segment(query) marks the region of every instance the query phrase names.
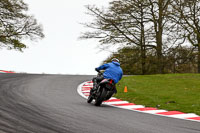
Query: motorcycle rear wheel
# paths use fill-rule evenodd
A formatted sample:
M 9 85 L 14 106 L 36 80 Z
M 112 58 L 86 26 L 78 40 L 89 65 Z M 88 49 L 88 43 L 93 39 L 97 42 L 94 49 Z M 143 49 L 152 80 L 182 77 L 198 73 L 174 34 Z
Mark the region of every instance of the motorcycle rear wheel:
M 106 94 L 107 92 L 105 88 L 102 88 L 102 91 L 97 92 L 97 97 L 96 97 L 94 105 L 96 106 L 100 106 L 102 103 L 106 96 Z

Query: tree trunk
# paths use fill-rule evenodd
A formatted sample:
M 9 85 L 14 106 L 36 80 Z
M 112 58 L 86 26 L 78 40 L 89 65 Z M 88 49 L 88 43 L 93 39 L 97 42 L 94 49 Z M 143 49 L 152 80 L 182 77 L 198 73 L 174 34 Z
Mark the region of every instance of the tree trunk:
M 157 23 L 158 21 L 158 28 L 156 34 L 157 50 L 157 65 L 158 73 L 163 74 L 164 72 L 163 56 L 162 51 L 162 47 L 163 45 L 162 40 L 163 28 L 162 24 L 163 20 L 163 6 L 162 8 L 163 1 L 161 0 L 159 0 L 159 17 Z
M 142 75 L 146 74 L 146 55 L 145 46 L 141 46 L 141 53 L 142 63 L 141 61 L 142 69 Z
M 198 59 L 197 63 L 198 67 L 198 73 L 200 73 L 200 37 L 198 37 Z
M 141 36 L 140 40 L 141 50 L 141 61 L 142 71 L 142 75 L 146 74 L 146 54 L 145 39 L 144 25 L 143 22 L 144 24 L 143 17 L 143 13 L 144 15 L 142 3 L 141 5 L 141 24 L 140 22 L 141 26 Z
M 157 44 L 157 65 L 158 73 L 163 74 L 164 73 L 163 66 L 163 61 L 162 48 L 162 42 L 158 41 L 159 44 Z

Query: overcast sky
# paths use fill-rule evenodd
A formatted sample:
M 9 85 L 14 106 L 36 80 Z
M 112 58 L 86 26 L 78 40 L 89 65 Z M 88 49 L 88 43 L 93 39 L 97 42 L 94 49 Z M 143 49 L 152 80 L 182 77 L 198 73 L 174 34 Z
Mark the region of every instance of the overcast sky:
M 11 50 L 1 49 L 0 52 L 0 57 L 1 61 L 0 66 L 0 70 L 12 70 L 18 72 L 39 73 L 62 74 L 96 74 L 94 68 L 99 66 L 102 61 L 108 57 L 112 53 L 108 52 L 99 52 L 99 49 L 97 48 L 98 40 L 78 40 L 80 33 L 88 30 L 78 23 L 85 22 L 92 19 L 84 13 L 87 11 L 84 5 L 92 5 L 94 4 L 100 7 L 103 6 L 107 6 L 110 0 L 24 0 L 29 6 L 28 14 L 34 15 L 38 22 L 43 25 L 44 30 L 45 38 L 36 42 L 27 41 L 29 48 L 25 49 L 23 53 Z

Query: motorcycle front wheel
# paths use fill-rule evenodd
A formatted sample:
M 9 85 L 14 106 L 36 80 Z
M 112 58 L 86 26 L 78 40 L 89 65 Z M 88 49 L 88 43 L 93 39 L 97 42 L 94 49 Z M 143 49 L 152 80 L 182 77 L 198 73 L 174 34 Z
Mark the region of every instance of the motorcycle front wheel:
M 91 103 L 94 98 L 93 97 L 92 92 L 90 92 L 90 94 L 87 100 L 88 103 Z

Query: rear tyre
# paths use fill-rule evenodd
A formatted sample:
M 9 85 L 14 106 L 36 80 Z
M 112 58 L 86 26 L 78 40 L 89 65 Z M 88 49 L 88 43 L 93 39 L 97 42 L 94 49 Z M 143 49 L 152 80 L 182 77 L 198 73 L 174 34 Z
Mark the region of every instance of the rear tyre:
M 113 96 L 114 92 L 113 91 L 109 91 L 111 92 L 108 92 L 106 99 L 107 100 L 108 100 Z
M 102 88 L 102 91 L 97 92 L 97 97 L 96 97 L 94 105 L 96 106 L 100 106 L 105 98 L 107 92 L 105 88 Z

